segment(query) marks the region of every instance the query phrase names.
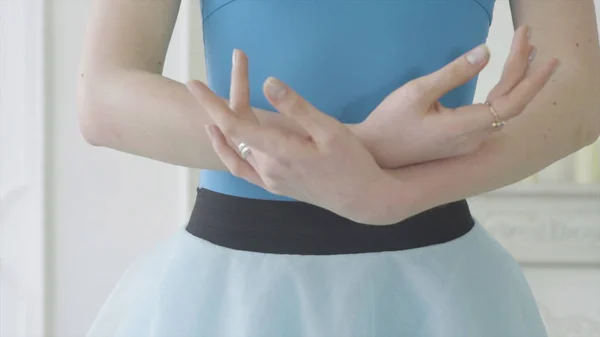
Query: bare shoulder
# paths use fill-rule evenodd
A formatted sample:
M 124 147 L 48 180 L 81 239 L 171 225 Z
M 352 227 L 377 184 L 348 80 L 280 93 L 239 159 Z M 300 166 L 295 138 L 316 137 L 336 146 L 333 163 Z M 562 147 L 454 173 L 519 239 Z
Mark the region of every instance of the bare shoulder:
M 164 61 L 179 9 L 181 0 L 94 0 L 89 16 L 82 62 L 83 68 L 88 70 L 101 69 L 108 67 L 131 68 L 158 73 L 162 71 Z
M 533 30 L 532 43 L 537 46 L 539 52 L 560 58 L 564 65 L 570 61 L 577 62 L 583 62 L 582 66 L 598 65 L 600 53 L 598 38 L 598 28 L 594 0 L 510 0 L 513 20 L 516 26 L 529 23 Z

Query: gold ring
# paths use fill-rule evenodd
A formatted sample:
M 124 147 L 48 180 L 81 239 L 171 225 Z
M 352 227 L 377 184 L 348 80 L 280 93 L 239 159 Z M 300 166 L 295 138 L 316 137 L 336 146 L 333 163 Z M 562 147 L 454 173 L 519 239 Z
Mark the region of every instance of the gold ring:
M 506 125 L 506 121 L 501 120 L 499 115 L 489 101 L 487 101 L 483 104 L 487 105 L 490 111 L 493 115 L 495 119 L 496 120 L 492 123 L 492 127 L 495 131 L 499 131 Z

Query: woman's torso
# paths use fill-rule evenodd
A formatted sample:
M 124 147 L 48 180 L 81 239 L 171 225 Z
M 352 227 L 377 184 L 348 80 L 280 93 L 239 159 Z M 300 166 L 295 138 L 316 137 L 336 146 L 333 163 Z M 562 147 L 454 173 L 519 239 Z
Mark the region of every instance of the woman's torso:
M 290 85 L 317 108 L 345 123 L 360 123 L 390 92 L 412 79 L 433 72 L 465 52 L 486 40 L 493 10 L 494 0 L 251 0 L 202 0 L 203 28 L 208 84 L 221 97 L 229 97 L 231 55 L 234 48 L 242 49 L 249 57 L 251 101 L 253 107 L 275 111 L 262 94 L 262 84 L 268 76 L 278 77 Z M 213 191 L 236 196 L 259 199 L 290 200 L 273 194 L 223 171 L 202 170 L 199 186 Z M 476 79 L 446 95 L 441 102 L 448 106 L 457 106 L 472 103 L 476 83 Z

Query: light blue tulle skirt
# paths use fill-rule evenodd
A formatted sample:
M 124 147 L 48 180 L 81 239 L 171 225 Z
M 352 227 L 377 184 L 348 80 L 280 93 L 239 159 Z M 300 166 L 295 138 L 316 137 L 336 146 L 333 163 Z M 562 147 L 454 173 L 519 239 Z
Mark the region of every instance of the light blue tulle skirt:
M 547 337 L 544 326 L 530 289 L 518 263 L 477 223 L 466 235 L 450 242 L 426 247 L 393 252 L 335 255 L 279 255 L 234 250 L 215 245 L 181 230 L 139 261 L 128 270 L 104 306 L 90 330 L 88 337 L 386 337 Z

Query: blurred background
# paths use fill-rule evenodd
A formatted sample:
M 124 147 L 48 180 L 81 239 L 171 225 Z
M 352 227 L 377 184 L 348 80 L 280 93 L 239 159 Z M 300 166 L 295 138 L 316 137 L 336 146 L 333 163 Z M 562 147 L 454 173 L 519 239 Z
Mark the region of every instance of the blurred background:
M 0 0 L 0 244 L 0 337 L 83 337 L 95 315 L 126 268 L 135 258 L 186 223 L 195 193 L 197 172 L 87 145 L 80 135 L 77 122 L 75 91 L 80 53 L 91 0 Z M 471 199 L 473 213 L 522 264 L 540 306 L 551 337 L 600 337 L 600 143 L 597 143 L 512 186 Z M 205 79 L 199 2 L 184 0 L 166 64 L 165 76 L 178 80 Z M 497 0 L 489 41 L 493 59 L 480 77 L 475 101 L 481 101 L 499 78 L 512 36 L 512 25 L 508 0 Z M 600 1 L 596 0 L 596 15 L 600 12 Z

